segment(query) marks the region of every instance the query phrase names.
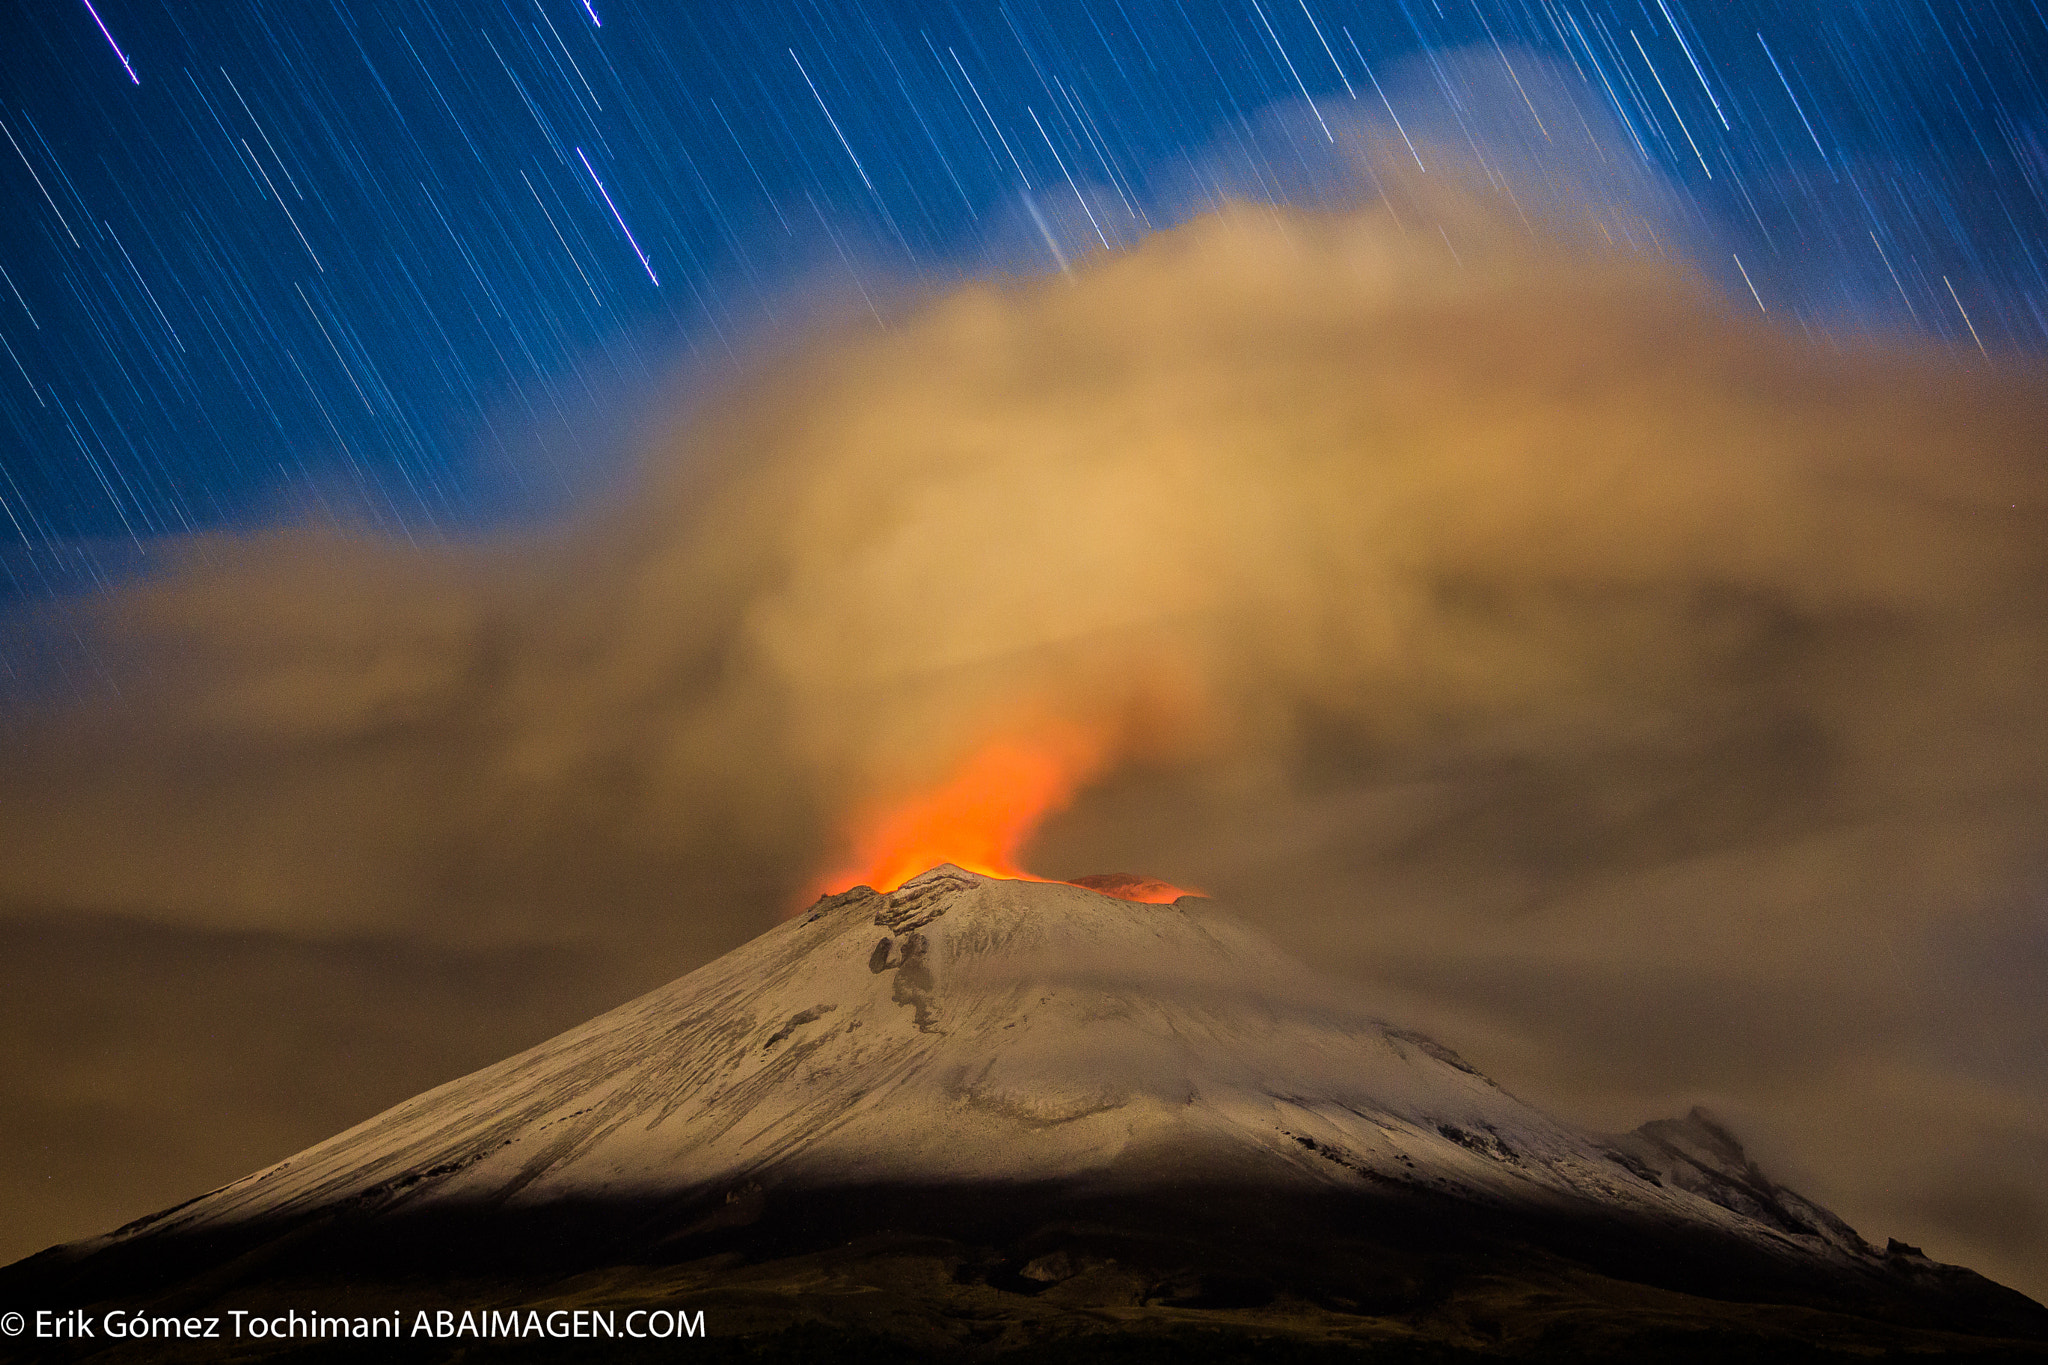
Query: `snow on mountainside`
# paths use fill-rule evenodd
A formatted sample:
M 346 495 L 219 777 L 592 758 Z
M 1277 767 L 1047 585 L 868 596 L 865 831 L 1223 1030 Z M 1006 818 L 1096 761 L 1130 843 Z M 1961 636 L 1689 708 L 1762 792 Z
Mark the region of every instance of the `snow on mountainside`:
M 1168 905 L 1133 903 L 1072 885 L 988 879 L 943 865 L 885 896 L 861 887 L 835 897 L 673 983 L 517 1056 L 414 1098 L 288 1160 L 75 1251 L 142 1237 L 334 1210 L 415 1212 L 479 1202 L 501 1207 L 765 1187 L 1051 1181 L 1111 1191 L 1190 1172 L 1311 1191 L 1428 1190 L 1490 1205 L 1563 1212 L 1592 1210 L 1721 1232 L 1786 1256 L 1868 1266 L 1880 1259 L 1838 1219 L 1763 1178 L 1726 1134 L 1700 1115 L 1609 1140 L 1578 1132 L 1519 1102 L 1438 1043 L 1363 1015 L 1345 996 L 1216 906 L 1189 896 Z
M 1685 1118 L 1653 1121 L 1624 1136 L 1610 1140 L 1610 1150 L 1642 1174 L 1697 1195 L 1756 1222 L 1800 1239 L 1817 1240 L 1860 1258 L 1873 1250 L 1849 1225 L 1831 1211 L 1776 1183 L 1757 1166 L 1733 1136 L 1704 1110 L 1696 1107 Z

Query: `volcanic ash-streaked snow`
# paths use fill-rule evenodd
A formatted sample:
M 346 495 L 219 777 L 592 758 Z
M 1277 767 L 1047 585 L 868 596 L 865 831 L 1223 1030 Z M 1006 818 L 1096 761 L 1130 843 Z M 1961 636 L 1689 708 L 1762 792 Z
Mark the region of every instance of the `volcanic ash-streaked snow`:
M 1195 897 L 1160 906 L 1119 900 L 1071 885 L 987 879 L 946 865 L 883 897 L 863 887 L 836 897 L 675 982 L 515 1057 L 421 1095 L 301 1154 L 151 1221 L 150 1231 L 308 1212 L 345 1201 L 362 1210 L 471 1199 L 529 1204 L 563 1198 L 705 1193 L 745 1185 L 1052 1180 L 1104 1187 L 1203 1178 L 1361 1189 L 1417 1187 L 1495 1203 L 1604 1209 L 1713 1225 L 1790 1249 L 1786 1232 L 1672 1185 L 1511 1097 L 1438 1044 L 1375 1020 L 1227 913 Z M 1855 1252 L 1815 1238 L 1808 1250 L 1839 1257 Z

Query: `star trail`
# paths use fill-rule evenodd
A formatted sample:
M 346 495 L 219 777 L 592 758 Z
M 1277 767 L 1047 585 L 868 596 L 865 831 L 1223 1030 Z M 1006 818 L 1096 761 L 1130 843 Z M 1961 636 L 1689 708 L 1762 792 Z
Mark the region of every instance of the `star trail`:
M 2043 83 L 2048 21 L 2036 0 L 1707 5 L 1676 0 L 1006 0 L 990 5 L 784 3 L 722 7 L 566 0 L 207 5 L 111 0 L 99 5 L 9 5 L 0 70 L 0 188 L 10 207 L 0 227 L 0 564 L 17 599 L 78 587 L 167 534 L 250 523 L 308 503 L 397 535 L 441 534 L 560 505 L 604 432 L 602 395 L 644 391 L 681 352 L 716 365 L 785 316 L 798 277 L 937 284 L 987 271 L 1057 271 L 1237 193 L 1287 199 L 1315 192 L 1341 115 L 1404 118 L 1382 79 L 1403 62 L 1463 49 L 1493 54 L 1514 83 L 1531 54 L 1553 63 L 1625 128 L 1627 150 L 1671 184 L 1700 233 L 1697 263 L 1727 295 L 1819 338 L 1855 328 L 1916 330 L 1977 357 L 2037 352 L 2048 337 Z M 1433 66 L 1453 109 L 1463 68 Z M 1203 177 L 1227 148 L 1243 173 Z M 1271 110 L 1293 112 L 1276 142 Z

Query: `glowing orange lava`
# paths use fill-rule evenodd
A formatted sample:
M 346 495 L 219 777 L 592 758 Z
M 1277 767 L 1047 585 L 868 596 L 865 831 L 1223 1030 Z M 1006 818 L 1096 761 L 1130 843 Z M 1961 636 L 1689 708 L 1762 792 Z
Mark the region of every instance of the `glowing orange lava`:
M 1096 874 L 1074 878 L 1070 883 L 1118 899 L 1147 904 L 1169 904 L 1184 896 L 1202 896 L 1201 892 L 1176 886 L 1158 879 L 1130 874 Z
M 1047 881 L 1017 866 L 1018 853 L 1047 816 L 1065 807 L 1081 787 L 1106 767 L 1111 747 L 1105 735 L 1069 726 L 1048 728 L 1030 740 L 1002 738 L 983 745 L 938 786 L 893 805 L 871 808 L 854 818 L 850 860 L 821 881 L 820 888 L 831 893 L 862 883 L 886 892 L 937 864 L 949 862 L 976 873 L 1004 878 Z
M 1082 724 L 1038 716 L 1006 728 L 973 752 L 936 785 L 892 801 L 871 801 L 858 807 L 843 829 L 847 860 L 811 886 L 812 899 L 863 885 L 888 893 L 914 877 L 945 862 L 993 878 L 1052 882 L 1019 866 L 1018 856 L 1046 818 L 1068 806 L 1080 790 L 1137 749 L 1156 747 L 1158 739 L 1126 724 Z M 1200 893 L 1153 878 L 1120 873 L 1079 877 L 1068 883 L 1125 901 L 1160 904 Z M 1181 705 L 1156 704 L 1148 708 L 1146 717 L 1156 728 L 1163 719 L 1180 719 L 1193 712 L 1183 698 L 1167 697 Z

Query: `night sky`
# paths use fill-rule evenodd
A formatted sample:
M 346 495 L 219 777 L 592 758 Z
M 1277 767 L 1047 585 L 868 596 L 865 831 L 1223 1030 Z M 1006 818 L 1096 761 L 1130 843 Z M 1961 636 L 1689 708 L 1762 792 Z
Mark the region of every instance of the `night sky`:
M 173 5 L 9 5 L 0 178 L 11 209 L 0 228 L 0 431 L 8 590 L 37 597 L 132 555 L 153 537 L 315 509 L 407 536 L 429 535 L 558 507 L 620 437 L 603 414 L 662 378 L 679 353 L 715 362 L 787 315 L 798 278 L 857 292 L 864 279 L 939 283 L 994 267 L 1032 272 L 1174 222 L 1223 189 L 1288 197 L 1318 182 L 1316 125 L 1292 147 L 1259 136 L 1261 112 L 1305 96 L 1334 117 L 1356 102 L 1398 118 L 1382 78 L 1407 57 L 1478 44 L 1546 54 L 1580 76 L 1717 244 L 1696 262 L 1725 290 L 1819 329 L 1917 327 L 1959 347 L 2037 351 L 2045 338 L 2043 114 L 2048 22 L 2037 3 L 1645 4 L 1111 0 L 1096 4 L 643 6 L 632 3 Z M 1233 185 L 1204 184 L 1194 154 L 1235 146 L 1245 169 Z
M 847 812 L 944 771 L 1019 716 L 1095 725 L 1102 756 L 1023 864 L 1048 876 L 1127 871 L 1200 887 L 1569 1118 L 1619 1129 L 1711 1100 L 1777 1173 L 1856 1223 L 2048 1291 L 2048 901 L 2048 396 L 2048 1 L 1136 0 L 644 6 L 629 0 L 0 4 L 0 1103 L 0 1260 L 97 1232 L 234 1178 L 700 965 L 764 929 L 845 852 Z

